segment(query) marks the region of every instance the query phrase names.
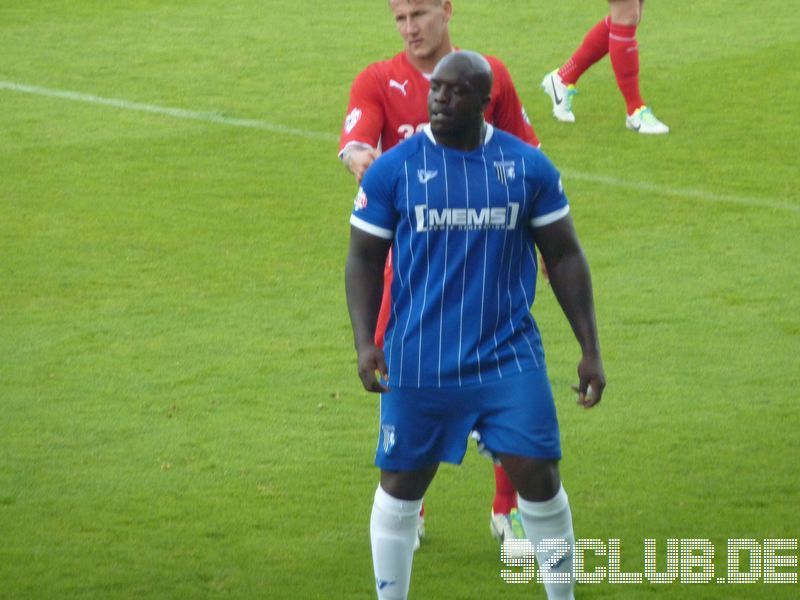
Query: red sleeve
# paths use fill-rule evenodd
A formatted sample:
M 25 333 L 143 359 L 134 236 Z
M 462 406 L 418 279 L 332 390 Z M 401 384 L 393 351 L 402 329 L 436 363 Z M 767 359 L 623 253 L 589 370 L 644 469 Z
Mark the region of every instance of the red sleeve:
M 380 88 L 377 84 L 374 72 L 374 66 L 370 66 L 359 74 L 354 81 L 350 93 L 350 97 L 346 115 L 341 132 L 339 149 L 340 153 L 349 142 L 359 142 L 377 149 L 384 124 L 384 111 Z
M 535 147 L 539 147 L 540 143 L 525 112 L 513 83 L 509 72 L 503 63 L 492 57 L 487 57 L 492 67 L 493 75 L 493 89 L 492 93 L 493 103 L 492 114 L 490 118 L 493 125 L 514 135 Z

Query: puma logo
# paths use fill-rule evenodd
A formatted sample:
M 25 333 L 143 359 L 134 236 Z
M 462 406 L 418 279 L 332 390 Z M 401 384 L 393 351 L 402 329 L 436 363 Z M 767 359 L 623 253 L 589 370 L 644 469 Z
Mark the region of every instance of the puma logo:
M 398 82 L 393 79 L 389 79 L 389 87 L 398 89 L 403 95 L 404 97 L 408 96 L 405 88 L 408 83 L 408 80 L 405 80 L 402 84 Z

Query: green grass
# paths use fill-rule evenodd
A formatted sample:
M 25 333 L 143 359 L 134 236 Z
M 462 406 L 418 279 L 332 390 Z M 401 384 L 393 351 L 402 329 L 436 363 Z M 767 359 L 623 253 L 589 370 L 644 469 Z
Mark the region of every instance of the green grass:
M 366 63 L 391 55 L 400 47 L 384 2 L 349 0 L 331 3 L 239 2 L 12 2 L 0 0 L 0 81 L 252 120 L 308 132 L 307 137 L 0 89 L 0 598 L 373 598 L 367 522 L 377 474 L 372 464 L 377 420 L 376 400 L 360 391 L 342 286 L 353 181 L 334 157 L 351 79 Z M 647 139 L 624 130 L 624 108 L 606 58 L 581 79 L 574 127 L 557 124 L 537 86 L 544 73 L 563 62 L 604 9 L 578 0 L 553 3 L 471 1 L 457 2 L 452 34 L 458 45 L 498 55 L 508 64 L 545 150 L 560 168 L 592 269 L 609 385 L 603 406 L 586 413 L 571 405 L 577 348 L 547 286 L 541 288 L 535 309 L 544 337 L 562 424 L 565 458 L 562 468 L 579 538 L 622 539 L 624 570 L 642 572 L 644 538 L 706 538 L 716 543 L 718 569 L 724 569 L 727 538 L 797 538 L 800 359 L 800 252 L 797 147 L 800 75 L 789 67 L 800 51 L 796 11 L 790 2 L 707 1 L 648 4 L 640 38 L 643 95 L 672 130 L 667 138 Z M 414 562 L 413 598 L 543 598 L 540 587 L 505 585 L 487 517 L 493 486 L 487 462 L 470 449 L 462 468 L 443 467 L 427 496 L 428 538 Z M 799 586 L 582 585 L 582 598 L 795 598 Z

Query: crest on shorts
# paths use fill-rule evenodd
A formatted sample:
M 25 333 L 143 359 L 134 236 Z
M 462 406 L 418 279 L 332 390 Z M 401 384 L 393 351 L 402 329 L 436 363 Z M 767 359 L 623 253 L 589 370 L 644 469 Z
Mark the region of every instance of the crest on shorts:
M 382 425 L 383 443 L 383 450 L 384 454 L 390 454 L 392 449 L 395 445 L 396 441 L 396 436 L 395 429 L 394 425 Z

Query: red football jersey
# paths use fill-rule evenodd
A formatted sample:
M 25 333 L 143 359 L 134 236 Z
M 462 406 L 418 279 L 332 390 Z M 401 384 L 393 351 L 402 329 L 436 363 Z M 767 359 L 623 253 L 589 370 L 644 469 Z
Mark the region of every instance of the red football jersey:
M 385 151 L 417 132 L 428 122 L 427 98 L 429 91 L 429 79 L 409 63 L 406 53 L 402 52 L 391 59 L 371 64 L 357 76 L 351 88 L 349 104 L 340 139 L 340 153 L 349 143 L 358 142 Z M 513 134 L 534 146 L 539 146 L 539 142 L 523 108 L 506 67 L 502 62 L 492 56 L 487 56 L 493 72 L 493 83 L 490 102 L 485 111 L 485 120 L 497 127 Z

